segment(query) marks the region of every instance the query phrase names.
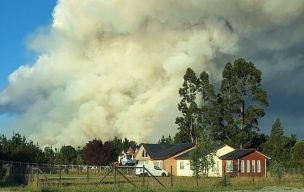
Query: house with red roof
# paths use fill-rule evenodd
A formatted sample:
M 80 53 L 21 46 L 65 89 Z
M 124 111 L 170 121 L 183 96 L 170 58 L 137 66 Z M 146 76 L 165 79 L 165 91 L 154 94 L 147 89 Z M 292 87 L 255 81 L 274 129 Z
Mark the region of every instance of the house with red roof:
M 223 161 L 222 164 L 222 175 L 227 175 L 241 177 L 255 176 L 260 177 L 266 177 L 267 175 L 267 161 L 271 158 L 260 152 L 255 149 L 237 149 L 220 157 L 218 158 Z

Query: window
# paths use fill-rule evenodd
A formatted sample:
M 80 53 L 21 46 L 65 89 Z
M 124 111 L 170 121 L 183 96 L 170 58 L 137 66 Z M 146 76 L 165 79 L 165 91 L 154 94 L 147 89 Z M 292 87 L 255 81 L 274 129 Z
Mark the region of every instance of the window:
M 233 172 L 233 160 L 227 160 L 226 163 L 226 172 Z
M 246 167 L 247 173 L 250 173 L 250 160 L 247 160 L 247 164 Z
M 147 157 L 147 153 L 145 149 L 143 149 L 142 153 L 142 157 Z
M 180 161 L 180 170 L 183 170 L 184 168 L 184 161 Z
M 261 171 L 261 161 L 259 160 L 257 160 L 257 172 L 260 173 Z
M 255 173 L 256 172 L 255 167 L 255 160 L 252 160 L 252 172 Z
M 243 160 L 241 160 L 241 173 L 244 173 L 245 171 L 245 161 Z

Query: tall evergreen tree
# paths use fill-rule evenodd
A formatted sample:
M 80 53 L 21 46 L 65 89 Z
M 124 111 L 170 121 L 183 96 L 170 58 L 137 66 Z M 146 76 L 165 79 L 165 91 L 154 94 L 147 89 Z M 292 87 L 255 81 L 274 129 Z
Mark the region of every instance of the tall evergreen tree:
M 209 83 L 209 77 L 207 73 L 203 72 L 197 77 L 194 71 L 190 68 L 188 68 L 184 77 L 184 82 L 182 88 L 179 89 L 179 94 L 182 98 L 178 106 L 179 112 L 181 110 L 182 116 L 176 118 L 176 123 L 179 127 L 178 126 L 179 131 L 176 136 L 174 140 L 184 142 L 196 142 L 200 134 L 200 129 L 206 128 L 212 122 L 209 117 L 211 113 L 210 107 L 211 107 L 215 97 L 213 86 Z
M 192 167 L 195 172 L 197 176 L 202 174 L 206 172 L 213 162 L 213 157 L 212 153 L 216 150 L 216 142 L 215 142 L 211 133 L 212 127 L 217 124 L 216 111 L 214 107 L 216 103 L 216 98 L 212 84 L 210 83 L 208 74 L 205 72 L 203 72 L 197 77 L 194 71 L 190 68 L 188 68 L 184 77 L 184 81 L 183 86 L 179 91 L 180 96 L 182 97 L 181 101 L 178 106 L 178 108 L 182 113 L 183 116 L 176 119 L 176 122 L 179 126 L 179 131 L 176 136 L 175 140 L 178 140 L 177 136 L 189 142 L 195 142 L 196 148 L 192 151 L 191 156 L 191 161 Z
M 278 163 L 282 161 L 283 154 L 285 142 L 286 141 L 284 137 L 284 131 L 279 118 L 277 118 L 272 126 L 271 133 L 269 138 L 267 142 L 265 143 L 264 148 L 264 152 L 271 157 L 272 161 L 276 163 Z
M 218 100 L 220 104 L 218 113 L 221 114 L 221 127 L 215 131 L 219 139 L 232 146 L 241 148 L 249 146 L 252 144 L 252 136 L 259 131 L 258 122 L 259 119 L 264 116 L 264 107 L 268 106 L 268 103 L 266 91 L 261 87 L 261 78 L 262 74 L 260 70 L 255 67 L 253 63 L 245 61 L 245 60 L 241 58 L 236 60 L 233 64 L 229 63 L 225 65 L 220 93 Z
M 199 137 L 200 136 L 205 134 L 207 133 L 209 134 L 211 130 L 212 130 L 214 126 L 217 126 L 218 122 L 217 123 L 216 104 L 216 98 L 213 85 L 211 84 L 209 80 L 209 76 L 206 72 L 202 72 L 199 77 L 198 80 L 198 91 L 201 95 L 199 107 L 198 128 Z M 200 132 L 205 131 L 205 133 Z M 212 135 L 209 136 L 212 137 Z
M 184 76 L 184 82 L 182 88 L 180 88 L 179 93 L 179 94 L 182 98 L 178 106 L 179 111 L 182 113 L 182 117 L 177 117 L 175 123 L 179 126 L 178 129 L 179 131 L 177 135 L 176 134 L 176 139 L 181 141 L 184 142 L 194 142 L 196 138 L 197 119 L 199 115 L 199 111 L 198 106 L 196 102 L 198 93 L 198 80 L 194 71 L 190 68 L 188 68 L 185 75 Z

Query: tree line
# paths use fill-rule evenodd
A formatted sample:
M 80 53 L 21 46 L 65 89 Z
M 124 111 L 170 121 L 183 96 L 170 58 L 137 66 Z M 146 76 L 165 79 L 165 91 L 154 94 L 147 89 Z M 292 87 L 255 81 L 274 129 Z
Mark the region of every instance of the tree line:
M 0 160 L 9 161 L 28 163 L 47 164 L 68 164 L 81 165 L 85 164 L 92 165 L 98 165 L 102 166 L 107 165 L 116 161 L 121 152 L 131 146 L 133 148 L 137 147 L 137 143 L 135 141 L 129 140 L 126 138 L 122 139 L 115 136 L 112 140 L 103 142 L 102 140 L 98 139 L 94 139 L 86 143 L 83 147 L 79 147 L 75 148 L 70 145 L 65 145 L 58 148 L 50 146 L 46 146 L 42 149 L 39 144 L 27 139 L 19 133 L 14 133 L 11 138 L 7 138 L 4 134 L 0 136 Z
M 177 106 L 182 116 L 177 117 L 175 122 L 178 126 L 178 131 L 173 140 L 170 138 L 161 137 L 160 143 L 166 143 L 167 141 L 171 143 L 190 142 L 195 143 L 196 147 L 191 154 L 192 167 L 197 171 L 207 170 L 209 166 L 213 164 L 213 156 L 208 154 L 214 154 L 218 146 L 223 144 L 227 144 L 235 148 L 255 148 L 263 152 L 271 158 L 273 164 L 280 164 L 284 166 L 304 166 L 304 141 L 297 141 L 296 135 L 285 136 L 284 131 L 279 119 L 275 120 L 269 136 L 260 132 L 259 121 L 265 114 L 264 110 L 269 104 L 266 91 L 262 86 L 262 73 L 253 63 L 242 58 L 238 58 L 232 63 L 227 63 L 224 67 L 222 74 L 222 78 L 219 90 L 216 90 L 210 81 L 208 73 L 204 71 L 198 74 L 190 68 L 187 68 L 182 86 L 179 90 L 179 94 L 181 99 Z

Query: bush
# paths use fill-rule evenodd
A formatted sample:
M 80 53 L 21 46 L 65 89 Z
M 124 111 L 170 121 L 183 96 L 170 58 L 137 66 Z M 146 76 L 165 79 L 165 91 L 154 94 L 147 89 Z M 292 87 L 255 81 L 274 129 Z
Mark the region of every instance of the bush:
M 1 181 L 4 177 L 6 173 L 6 169 L 2 166 L 4 165 L 0 165 L 0 179 Z

